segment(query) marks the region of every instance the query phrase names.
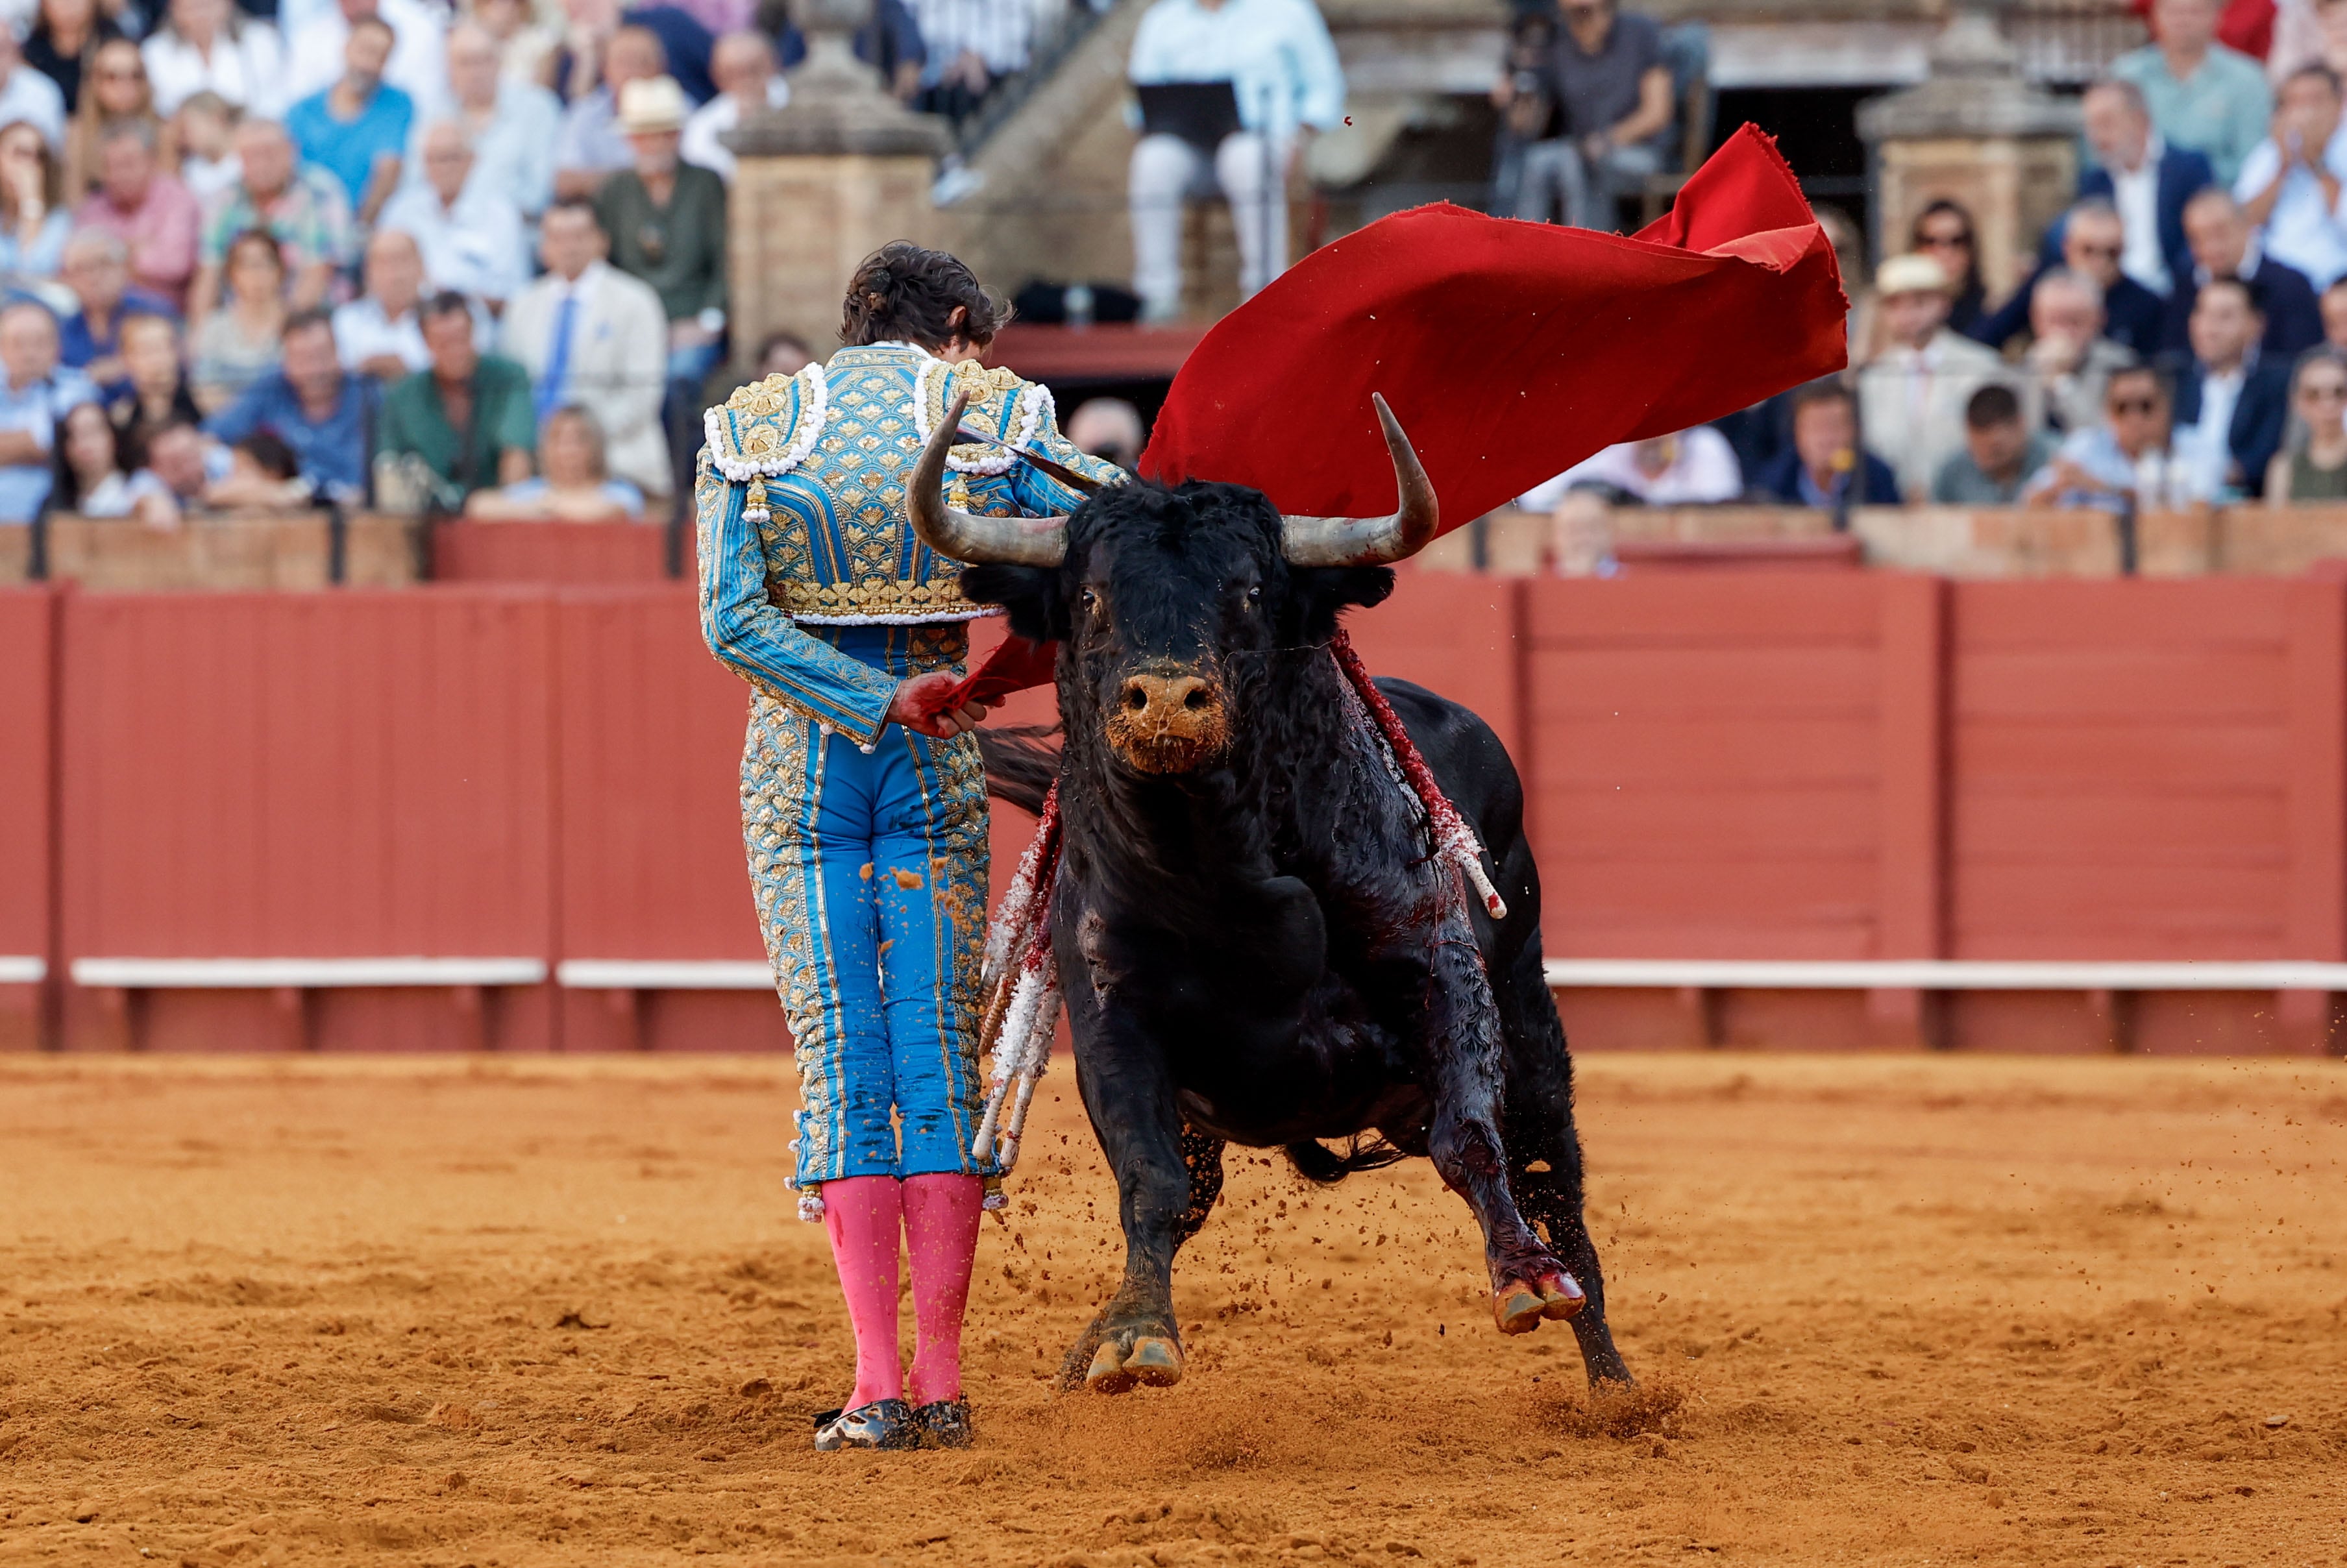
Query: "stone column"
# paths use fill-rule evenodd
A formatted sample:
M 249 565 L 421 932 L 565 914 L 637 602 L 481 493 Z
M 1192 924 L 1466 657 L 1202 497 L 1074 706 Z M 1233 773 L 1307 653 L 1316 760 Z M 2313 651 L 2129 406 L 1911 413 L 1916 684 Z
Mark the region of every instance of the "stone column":
M 1872 151 L 1875 167 L 1874 220 L 1878 256 L 1902 252 L 1915 216 L 1932 200 L 1943 198 L 1961 202 L 1973 216 L 1983 282 L 1993 302 L 2026 279 L 2042 236 L 2074 198 L 2076 181 L 2075 150 L 2081 125 L 2080 108 L 2021 79 L 2016 49 L 2000 32 L 1993 12 L 1981 0 L 1971 0 L 1956 11 L 1931 51 L 1931 77 L 1922 84 L 1868 102 L 1858 110 L 1857 129 Z
M 882 90 L 876 73 L 855 57 L 851 39 L 868 14 L 869 0 L 807 0 L 796 9 L 809 42 L 808 58 L 792 77 L 789 103 L 782 110 L 753 116 L 723 138 L 740 160 L 729 210 L 728 241 L 733 347 L 737 363 L 746 363 L 764 336 L 779 329 L 795 333 L 822 358 L 836 344 L 842 299 L 856 265 L 883 244 L 898 238 L 934 244 L 939 227 L 930 197 L 936 160 L 950 143 L 942 121 L 912 113 Z

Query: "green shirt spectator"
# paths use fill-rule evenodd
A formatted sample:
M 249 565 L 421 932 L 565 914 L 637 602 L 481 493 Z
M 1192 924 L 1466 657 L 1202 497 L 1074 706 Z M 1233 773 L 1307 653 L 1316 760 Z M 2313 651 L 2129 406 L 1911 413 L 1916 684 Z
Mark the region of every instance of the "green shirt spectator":
M 452 507 L 475 492 L 518 482 L 530 475 L 537 425 L 527 371 L 512 361 L 477 353 L 470 308 L 462 295 L 443 292 L 425 307 L 421 330 L 433 364 L 398 382 L 384 395 L 376 446 L 379 457 L 412 454 L 420 458 L 439 482 L 442 502 Z
M 2274 104 L 2260 63 L 2215 41 L 2219 7 L 2217 0 L 2155 0 L 2153 22 L 2158 42 L 2127 52 L 2111 63 L 2110 75 L 2139 87 L 2156 129 L 2169 145 L 2198 150 L 2209 159 L 2219 184 L 2230 188 L 2248 155 L 2270 133 Z
M 618 171 L 606 179 L 596 198 L 597 217 L 610 241 L 610 263 L 650 285 L 660 297 L 671 322 L 692 320 L 705 311 L 724 312 L 727 306 L 725 238 L 727 193 L 723 179 L 708 169 L 675 161 L 676 135 L 671 132 L 659 154 L 669 161 L 669 168 L 653 178 L 668 186 L 665 202 L 658 201 L 643 173 L 635 169 Z

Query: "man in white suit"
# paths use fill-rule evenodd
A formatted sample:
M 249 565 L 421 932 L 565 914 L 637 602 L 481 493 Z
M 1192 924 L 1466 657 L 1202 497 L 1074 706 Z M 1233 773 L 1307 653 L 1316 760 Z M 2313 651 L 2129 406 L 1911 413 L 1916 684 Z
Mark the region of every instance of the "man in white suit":
M 1864 447 L 1891 459 L 1904 499 L 1925 500 L 1939 466 L 1964 446 L 1964 411 L 1973 393 L 1991 382 L 2014 380 L 1998 354 L 1946 327 L 1954 289 L 1941 263 L 1925 254 L 1907 254 L 1888 260 L 1876 272 L 1878 304 L 1887 345 L 1857 373 Z
M 651 496 L 670 496 L 674 485 L 661 415 L 668 360 L 668 321 L 661 300 L 650 286 L 605 264 L 606 242 L 589 200 L 574 196 L 555 201 L 542 221 L 539 251 L 548 272 L 518 292 L 503 316 L 501 350 L 530 373 L 540 427 L 554 411 L 573 404 L 590 410 L 606 433 L 609 468 Z

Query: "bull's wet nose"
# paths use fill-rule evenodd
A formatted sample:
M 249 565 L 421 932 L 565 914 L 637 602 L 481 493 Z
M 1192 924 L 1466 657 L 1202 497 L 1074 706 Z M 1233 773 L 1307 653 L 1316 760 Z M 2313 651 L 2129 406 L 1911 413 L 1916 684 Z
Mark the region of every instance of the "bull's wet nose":
M 1182 715 L 1201 716 L 1219 707 L 1219 697 L 1211 681 L 1194 674 L 1170 675 L 1135 674 L 1124 681 L 1122 703 L 1133 717 L 1163 723 Z

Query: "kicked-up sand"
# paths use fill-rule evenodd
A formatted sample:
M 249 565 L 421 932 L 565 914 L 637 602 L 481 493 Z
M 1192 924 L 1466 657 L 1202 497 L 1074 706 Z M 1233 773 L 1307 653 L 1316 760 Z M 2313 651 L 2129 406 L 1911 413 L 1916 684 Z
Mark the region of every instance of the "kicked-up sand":
M 1046 1081 L 1009 1213 L 984 1227 L 966 1358 L 980 1442 L 969 1453 L 815 1454 L 809 1416 L 848 1392 L 852 1348 L 820 1227 L 797 1223 L 783 1183 L 793 1081 L 786 1060 L 0 1059 L 0 1563 L 279 1565 L 368 1561 L 476 1568 L 662 1563 L 1030 1564 L 1769 1563 L 2081 1564 L 2347 1564 L 2347 1063 L 1760 1055 L 1584 1057 L 1580 1114 L 1615 1328 L 1642 1392 L 1593 1406 L 1568 1328 L 1508 1340 L 1493 1330 L 1469 1217 L 1420 1162 L 1314 1190 L 1271 1156 L 1235 1153 L 1225 1200 L 1176 1270 L 1191 1372 L 1180 1388 L 1112 1398 L 1056 1393 L 1051 1376 L 1119 1270 L 1115 1197 L 1061 1061 Z

